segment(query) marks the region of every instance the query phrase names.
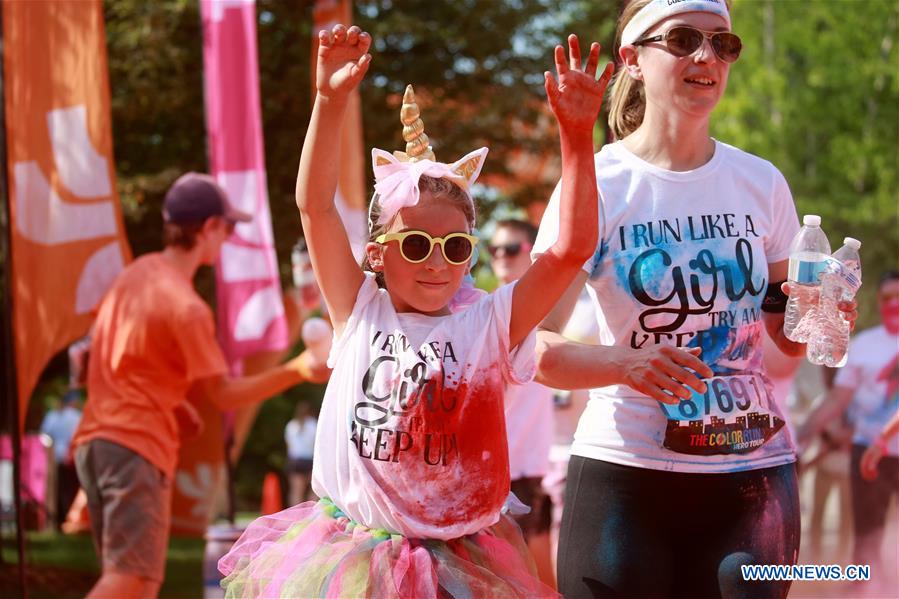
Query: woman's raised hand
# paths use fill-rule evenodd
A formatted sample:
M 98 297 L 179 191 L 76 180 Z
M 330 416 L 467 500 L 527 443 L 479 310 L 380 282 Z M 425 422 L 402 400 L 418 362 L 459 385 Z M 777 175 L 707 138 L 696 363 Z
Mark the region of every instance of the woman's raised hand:
M 554 54 L 558 83 L 549 71 L 545 72 L 545 87 L 550 107 L 557 119 L 561 129 L 572 130 L 586 129 L 592 131 L 599 113 L 604 93 L 614 71 L 613 63 L 607 63 L 599 79 L 596 78 L 600 49 L 600 45 L 594 42 L 591 46 L 586 65 L 581 70 L 581 55 L 577 35 L 571 34 L 568 38 L 568 60 L 566 61 L 563 46 L 557 45 Z
M 317 94 L 328 99 L 347 94 L 355 88 L 365 75 L 372 57 L 368 53 L 371 43 L 371 36 L 355 25 L 348 28 L 341 24 L 337 24 L 330 30 L 319 30 L 319 44 L 316 75 Z

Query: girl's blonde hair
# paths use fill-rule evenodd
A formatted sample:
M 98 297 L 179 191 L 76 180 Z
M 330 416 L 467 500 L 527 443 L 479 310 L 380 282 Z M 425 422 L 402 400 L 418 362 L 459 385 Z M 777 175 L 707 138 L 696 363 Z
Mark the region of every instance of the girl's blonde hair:
M 476 220 L 476 211 L 473 200 L 463 188 L 448 179 L 431 177 L 427 175 L 422 175 L 419 180 L 420 202 L 446 202 L 458 208 L 466 218 L 470 230 L 474 228 Z M 384 224 L 378 225 L 381 210 L 377 195 L 375 196 L 370 207 L 369 218 L 369 242 L 374 242 L 377 237 L 388 231 L 395 218 Z M 373 272 L 370 262 L 366 253 L 361 265 L 364 271 Z M 379 287 L 387 288 L 382 273 L 378 272 L 375 277 Z

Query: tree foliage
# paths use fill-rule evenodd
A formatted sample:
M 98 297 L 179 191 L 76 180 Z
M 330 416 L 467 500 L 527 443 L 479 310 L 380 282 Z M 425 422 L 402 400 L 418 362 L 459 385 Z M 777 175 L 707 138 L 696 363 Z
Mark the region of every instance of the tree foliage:
M 772 161 L 789 181 L 800 214 L 818 213 L 835 251 L 846 235 L 861 239 L 865 285 L 860 299 L 861 327 L 876 321 L 873 297 L 877 279 L 884 270 L 899 268 L 899 109 L 899 56 L 896 49 L 899 4 L 891 0 L 868 0 L 840 2 L 829 0 L 783 1 L 769 0 L 735 0 L 732 13 L 734 29 L 744 39 L 744 53 L 731 69 L 728 89 L 712 120 L 715 137 Z

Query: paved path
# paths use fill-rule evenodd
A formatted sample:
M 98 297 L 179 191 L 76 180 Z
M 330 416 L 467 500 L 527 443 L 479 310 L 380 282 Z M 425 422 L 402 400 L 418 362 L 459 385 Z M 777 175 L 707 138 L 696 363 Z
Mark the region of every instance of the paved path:
M 789 594 L 790 599 L 809 598 L 868 598 L 899 599 L 899 508 L 894 501 L 883 545 L 884 572 L 872 572 L 872 581 L 852 584 L 845 582 L 823 581 L 794 583 Z M 813 475 L 802 477 L 800 489 L 800 496 L 802 503 L 802 522 L 803 530 L 802 543 L 798 564 L 837 564 L 844 566 L 851 564 L 852 538 L 841 535 L 839 523 L 840 513 L 835 491 L 829 499 L 824 520 L 821 548 L 815 556 L 810 541 L 809 521 L 813 491 Z

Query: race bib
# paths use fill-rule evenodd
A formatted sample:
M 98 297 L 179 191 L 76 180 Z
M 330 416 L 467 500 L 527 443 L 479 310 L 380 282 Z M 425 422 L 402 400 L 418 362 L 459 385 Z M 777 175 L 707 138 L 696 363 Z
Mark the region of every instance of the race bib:
M 679 453 L 693 455 L 737 454 L 748 453 L 757 449 L 775 435 L 786 424 L 779 416 L 774 400 L 761 377 L 756 373 L 713 377 L 705 380 L 707 387 L 706 393 L 695 392 L 689 399 L 681 400 L 676 404 L 659 403 L 668 420 L 663 447 Z

